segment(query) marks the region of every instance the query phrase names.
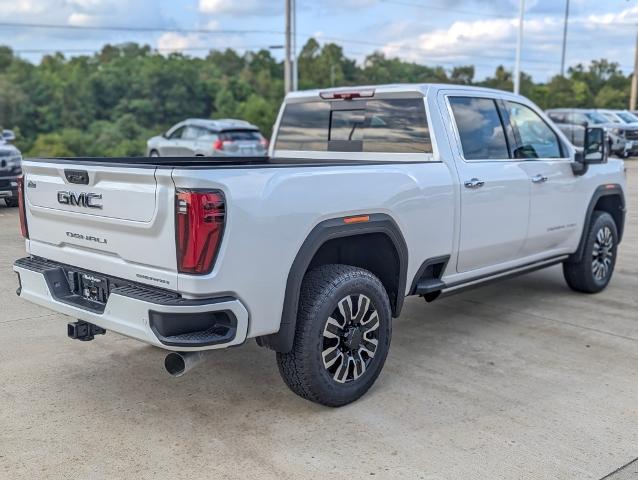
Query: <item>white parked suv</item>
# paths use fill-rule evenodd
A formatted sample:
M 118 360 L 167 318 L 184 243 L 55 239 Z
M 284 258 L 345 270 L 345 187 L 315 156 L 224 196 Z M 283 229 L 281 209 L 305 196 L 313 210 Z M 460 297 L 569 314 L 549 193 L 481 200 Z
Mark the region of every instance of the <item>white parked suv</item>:
M 626 178 L 622 159 L 607 159 L 602 129 L 588 129 L 583 151 L 579 153 L 536 106 L 521 96 L 489 89 L 428 84 L 383 86 L 299 92 L 288 95 L 281 109 L 268 159 L 229 157 L 222 162 L 188 158 L 161 159 L 30 159 L 24 162 L 20 215 L 28 256 L 15 262 L 20 297 L 80 320 L 68 325 L 69 337 L 87 341 L 108 329 L 170 351 L 164 364 L 172 374 L 183 374 L 210 350 L 238 346 L 253 338 L 262 346 L 274 350 L 282 377 L 295 394 L 328 406 L 342 406 L 362 396 L 379 376 L 390 347 L 393 317 L 399 317 L 406 296 L 419 295 L 429 302 L 487 282 L 562 263 L 567 284 L 578 292 L 599 293 L 611 280 L 624 227 Z
M 184 157 L 188 156 L 203 157 L 250 156 L 258 157 L 267 155 L 268 143 L 256 126 L 241 120 L 225 119 L 217 120 L 195 119 L 188 119 L 170 128 L 165 134 L 151 138 L 147 143 L 147 157 Z

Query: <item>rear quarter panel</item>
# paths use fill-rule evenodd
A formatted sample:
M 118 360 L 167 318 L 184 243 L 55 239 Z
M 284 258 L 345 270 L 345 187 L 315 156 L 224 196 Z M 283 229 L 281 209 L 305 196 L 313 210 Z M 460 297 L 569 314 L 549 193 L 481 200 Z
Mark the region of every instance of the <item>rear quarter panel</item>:
M 208 296 L 212 293 L 234 295 L 246 305 L 250 315 L 249 337 L 273 333 L 279 330 L 287 280 L 294 258 L 310 232 L 318 223 L 328 219 L 368 213 L 385 213 L 393 218 L 401 230 L 409 249 L 407 283 L 409 287 L 417 270 L 426 258 L 450 254 L 454 229 L 454 189 L 450 170 L 446 164 L 438 162 L 414 163 L 365 164 L 353 166 L 284 166 L 207 170 L 174 170 L 173 177 L 176 187 L 218 189 L 224 192 L 227 204 L 227 225 L 214 271 L 206 277 L 178 276 L 178 288 L 184 295 Z

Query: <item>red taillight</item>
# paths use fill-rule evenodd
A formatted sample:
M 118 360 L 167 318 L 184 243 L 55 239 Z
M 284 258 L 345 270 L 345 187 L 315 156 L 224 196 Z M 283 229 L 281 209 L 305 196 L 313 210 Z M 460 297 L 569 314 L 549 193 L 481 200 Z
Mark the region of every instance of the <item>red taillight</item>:
M 262 136 L 260 140 L 260 143 L 264 149 L 268 149 L 269 145 L 269 140 Z
M 233 140 L 223 140 L 219 139 L 214 142 L 213 146 L 214 150 L 218 150 L 219 151 L 224 150 L 225 147 L 233 144 Z
M 22 176 L 17 178 L 18 190 L 19 214 L 20 221 L 21 231 L 23 237 L 28 239 L 29 237 L 27 221 L 26 216 L 25 193 L 24 188 L 24 177 Z
M 178 190 L 176 194 L 176 242 L 178 271 L 182 273 L 195 274 L 206 274 L 211 272 L 221 241 L 225 223 L 225 203 L 223 194 L 219 191 L 200 191 Z

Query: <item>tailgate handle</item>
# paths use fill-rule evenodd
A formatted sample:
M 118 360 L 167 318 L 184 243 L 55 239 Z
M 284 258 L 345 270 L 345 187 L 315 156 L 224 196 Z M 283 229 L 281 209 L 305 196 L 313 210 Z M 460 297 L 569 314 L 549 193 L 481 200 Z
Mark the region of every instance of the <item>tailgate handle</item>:
M 89 176 L 87 171 L 64 169 L 65 175 L 68 182 L 74 184 L 85 185 L 89 185 Z

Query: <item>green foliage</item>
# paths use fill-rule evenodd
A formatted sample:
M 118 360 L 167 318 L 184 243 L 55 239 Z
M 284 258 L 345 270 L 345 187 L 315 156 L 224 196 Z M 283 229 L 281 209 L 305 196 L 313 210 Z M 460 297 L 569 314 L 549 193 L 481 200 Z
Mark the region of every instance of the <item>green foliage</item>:
M 255 124 L 269 137 L 283 96 L 283 63 L 275 60 L 268 50 L 239 54 L 233 50 L 212 51 L 204 58 L 193 58 L 180 54 L 162 55 L 145 46 L 130 44 L 107 45 L 95 55 L 67 58 L 61 54 L 46 55 L 37 66 L 15 56 L 9 47 L 0 46 L 0 126 L 19 131 L 18 146 L 29 156 L 126 156 L 143 155 L 147 138 L 166 130 L 171 125 L 189 117 L 216 118 L 242 118 Z M 341 46 L 330 43 L 322 45 L 311 38 L 302 48 L 299 58 L 300 89 L 362 84 L 437 82 L 484 86 L 507 90 L 512 90 L 512 73 L 502 66 L 496 68 L 494 75 L 480 82 L 475 81 L 475 69 L 471 65 L 455 67 L 449 72 L 442 68 L 408 62 L 376 52 L 368 56 L 361 66 L 345 56 Z M 556 76 L 546 83 L 534 83 L 528 75 L 522 74 L 521 91 L 542 107 L 590 107 L 623 108 L 627 106 L 631 79 L 620 71 L 618 64 L 603 59 L 592 62 L 589 66 L 577 65 L 569 70 L 567 77 Z

